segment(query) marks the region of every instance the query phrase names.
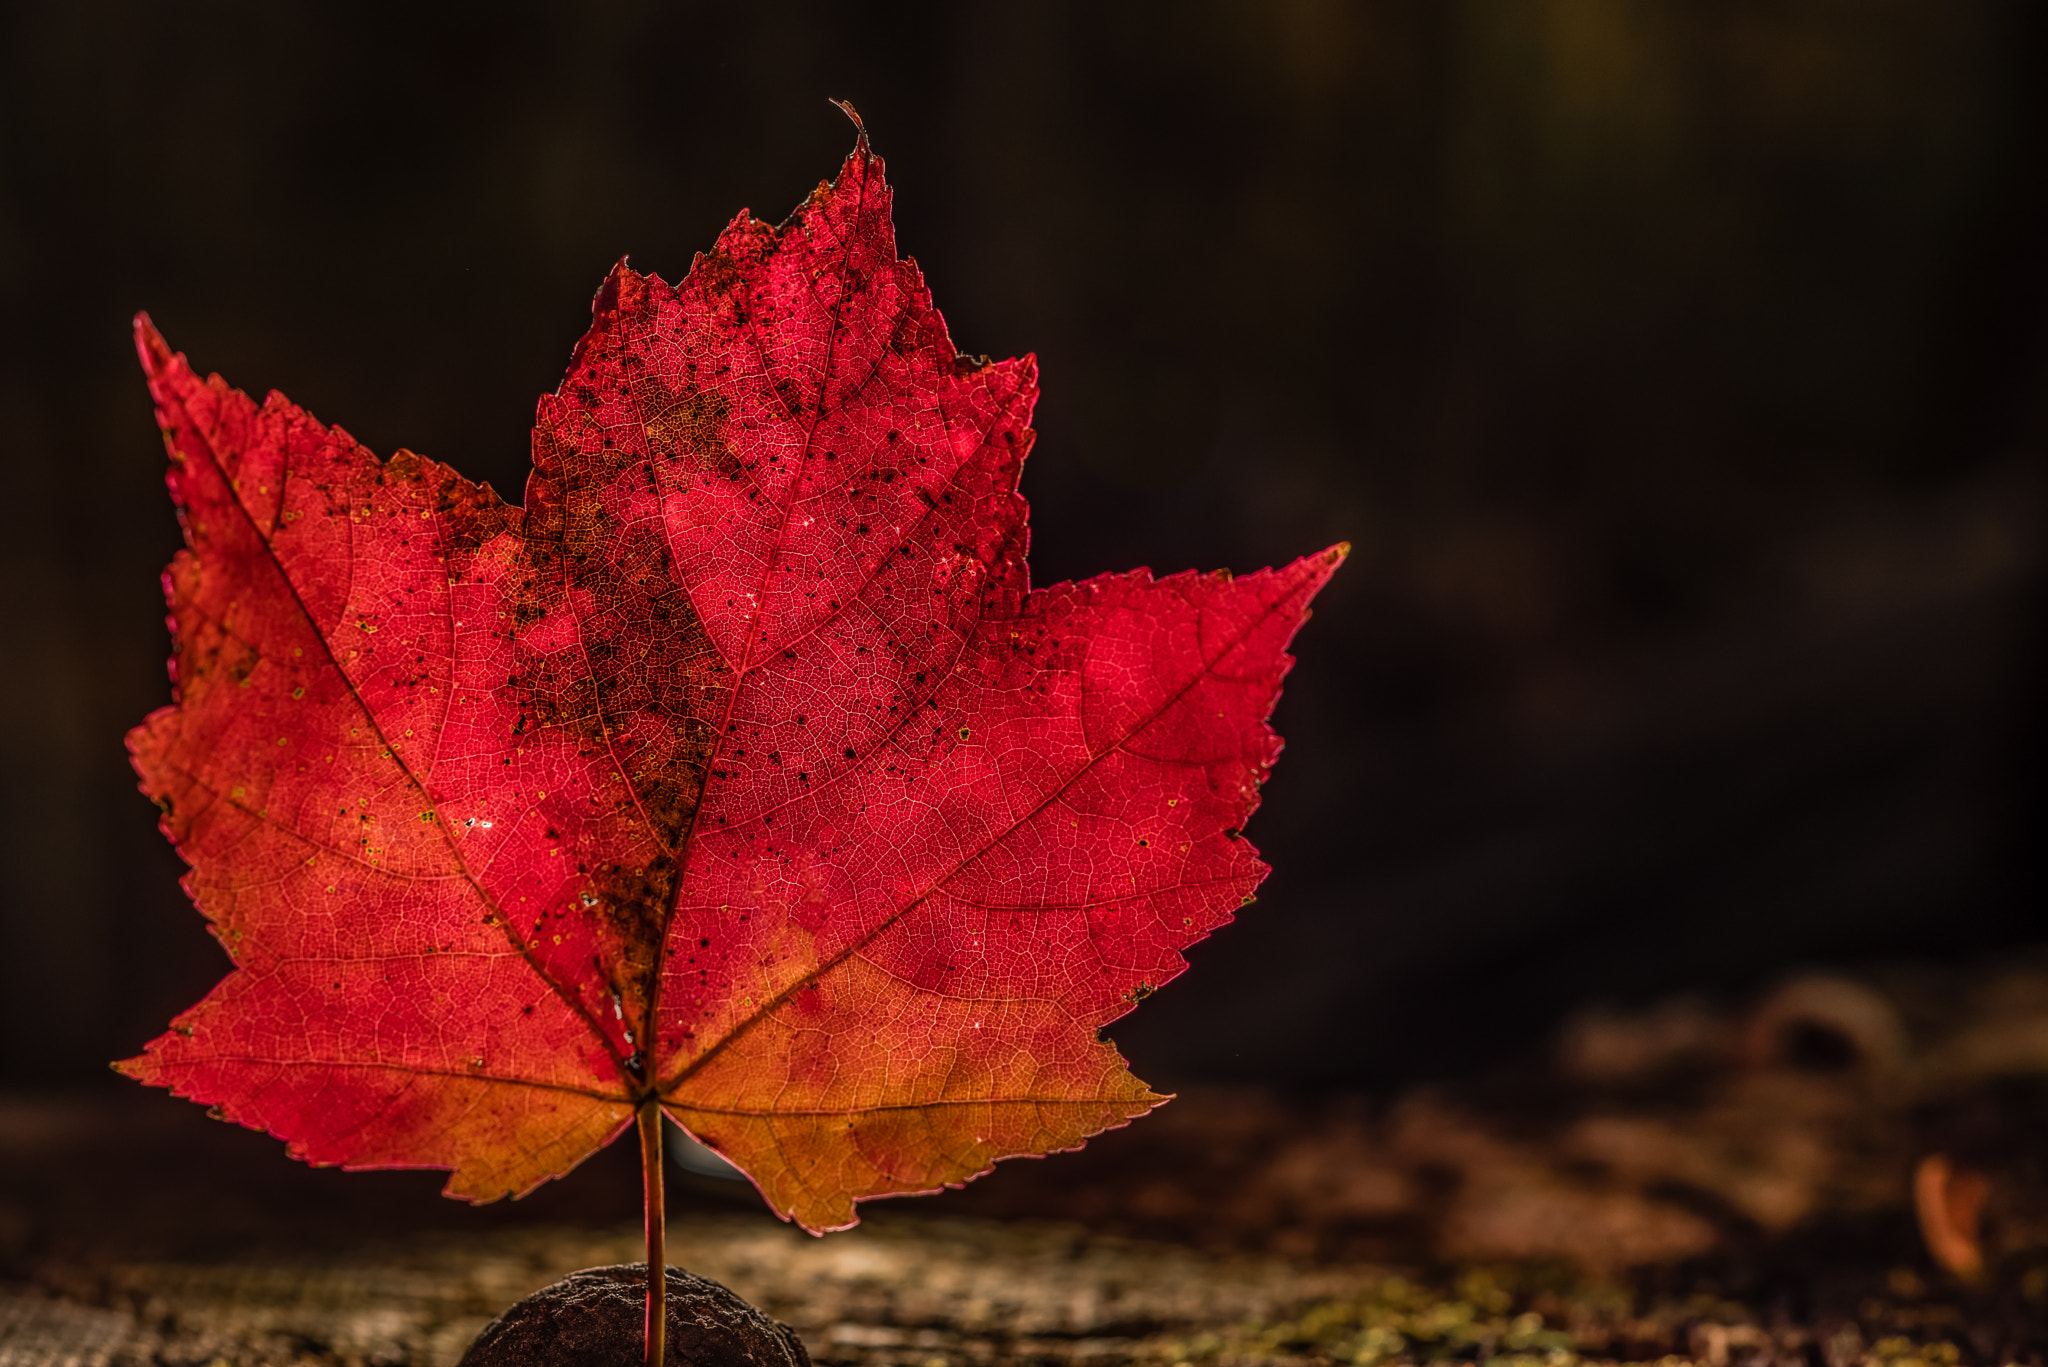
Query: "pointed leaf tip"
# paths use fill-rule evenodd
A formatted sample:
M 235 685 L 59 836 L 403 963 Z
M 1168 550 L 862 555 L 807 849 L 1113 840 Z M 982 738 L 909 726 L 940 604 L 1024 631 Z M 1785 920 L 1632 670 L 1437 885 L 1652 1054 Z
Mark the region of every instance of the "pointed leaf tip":
M 174 354 L 156 328 L 147 311 L 138 311 L 134 316 L 132 324 L 134 341 L 139 359 L 147 375 L 155 377 L 174 360 Z
M 868 147 L 869 140 L 864 122 L 850 101 L 833 98 L 828 101 L 837 107 L 852 121 L 857 131 L 857 147 L 864 149 Z

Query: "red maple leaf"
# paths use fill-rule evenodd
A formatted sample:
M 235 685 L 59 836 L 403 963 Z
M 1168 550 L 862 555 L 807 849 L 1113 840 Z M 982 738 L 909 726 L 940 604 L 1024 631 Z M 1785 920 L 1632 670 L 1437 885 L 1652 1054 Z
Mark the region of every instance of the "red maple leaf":
M 1181 951 L 1230 919 L 1266 873 L 1240 832 L 1280 744 L 1265 723 L 1290 660 L 1284 649 L 1344 548 L 1243 577 L 1130 573 L 1034 590 L 1028 585 L 1026 507 L 1016 491 L 1037 384 L 1031 358 L 994 363 L 958 355 L 914 263 L 896 256 L 884 168 L 863 137 L 840 171 L 779 228 L 739 215 L 678 286 L 617 266 L 559 390 L 540 401 L 524 509 L 408 450 L 385 461 L 273 392 L 261 406 L 172 354 L 144 316 L 136 324 L 188 543 L 168 570 L 177 697 L 130 736 L 135 764 L 191 870 L 185 885 L 235 962 L 224 982 L 122 1070 L 283 1138 L 315 1164 L 451 1169 L 447 1194 L 479 1202 L 526 1191 L 663 1110 L 750 1176 L 776 1210 L 817 1232 L 853 1224 L 857 1199 L 959 1185 L 1005 1157 L 1067 1149 L 1160 1103 L 1097 1032 L 1185 967 Z

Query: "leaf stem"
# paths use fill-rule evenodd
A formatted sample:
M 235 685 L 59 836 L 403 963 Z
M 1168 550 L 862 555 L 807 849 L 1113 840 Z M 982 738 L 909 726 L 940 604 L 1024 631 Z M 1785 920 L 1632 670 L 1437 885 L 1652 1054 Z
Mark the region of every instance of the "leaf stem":
M 650 1096 L 642 1103 L 638 1113 L 638 1128 L 643 1166 L 647 1281 L 646 1285 L 645 1362 L 650 1367 L 662 1367 L 665 1354 L 665 1295 L 666 1289 L 665 1212 L 661 1110 L 658 1097 Z

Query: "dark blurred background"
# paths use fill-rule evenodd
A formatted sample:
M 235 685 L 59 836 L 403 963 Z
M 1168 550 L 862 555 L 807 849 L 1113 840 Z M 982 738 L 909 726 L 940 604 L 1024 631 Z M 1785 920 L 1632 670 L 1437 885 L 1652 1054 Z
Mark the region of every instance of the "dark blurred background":
M 903 249 L 919 258 L 963 350 L 1041 357 L 1040 439 L 1026 475 L 1040 583 L 1134 565 L 1254 568 L 1346 538 L 1358 549 L 1310 624 L 1277 722 L 1291 744 L 1250 833 L 1277 869 L 1255 909 L 1192 955 L 1195 970 L 1116 1029 L 1141 1076 L 1163 1086 L 1226 1078 L 1375 1086 L 1502 1063 L 1581 1002 L 1752 990 L 1802 966 L 1993 958 L 2040 935 L 2048 658 L 2041 542 L 2048 398 L 2048 9 L 2034 3 L 1544 0 L 941 3 L 883 10 L 842 3 L 139 4 L 14 0 L 0 24 L 0 1082 L 55 1085 L 103 1077 L 224 971 L 124 761 L 122 732 L 168 696 L 158 571 L 178 542 L 127 318 L 147 306 L 177 348 L 256 394 L 275 386 L 383 453 L 411 445 L 519 496 L 534 398 L 554 385 L 605 270 L 621 253 L 673 280 L 742 205 L 777 220 L 840 163 L 852 133 L 827 96 L 853 100 L 891 166 Z

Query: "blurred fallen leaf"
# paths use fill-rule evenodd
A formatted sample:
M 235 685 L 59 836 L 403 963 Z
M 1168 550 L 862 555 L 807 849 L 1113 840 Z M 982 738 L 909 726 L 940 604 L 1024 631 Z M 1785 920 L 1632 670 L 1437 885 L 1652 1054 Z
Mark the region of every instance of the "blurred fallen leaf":
M 1981 1276 L 1985 1263 L 1981 1238 L 1982 1217 L 1990 1183 L 1984 1174 L 1953 1164 L 1946 1154 L 1932 1153 L 1922 1158 L 1916 1168 L 1913 1181 L 1914 1203 L 1920 1230 L 1929 1253 L 1949 1272 L 1967 1283 Z

